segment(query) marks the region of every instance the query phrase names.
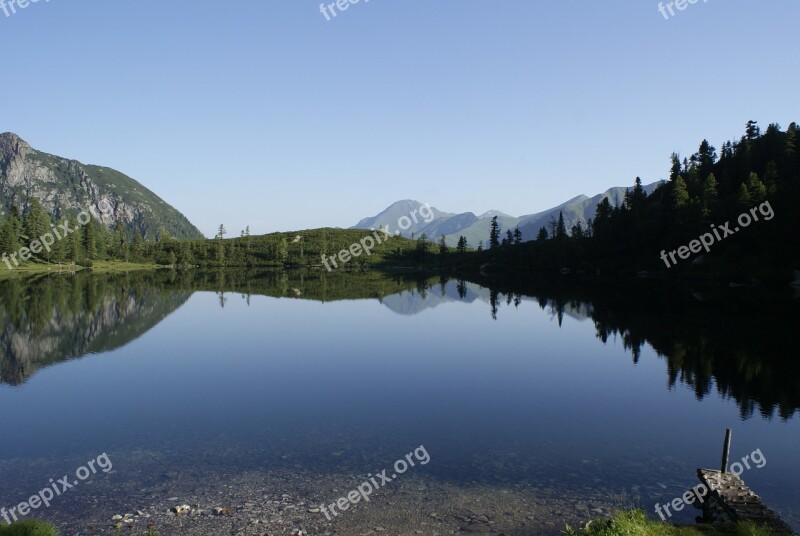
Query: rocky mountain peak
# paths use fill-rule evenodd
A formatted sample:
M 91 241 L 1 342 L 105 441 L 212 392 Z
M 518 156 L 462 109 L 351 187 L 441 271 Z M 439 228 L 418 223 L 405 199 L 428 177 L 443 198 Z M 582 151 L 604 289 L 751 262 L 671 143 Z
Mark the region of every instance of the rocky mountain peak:
M 14 206 L 24 211 L 35 197 L 54 220 L 64 217 L 74 217 L 82 211 L 87 211 L 96 219 L 109 228 L 122 224 L 130 233 L 134 232 L 146 237 L 157 237 L 162 230 L 176 238 L 203 238 L 202 233 L 178 211 L 134 179 L 110 168 L 83 164 L 75 160 L 64 158 L 38 151 L 14 133 L 0 133 L 0 215 Z M 111 211 L 103 211 L 99 207 L 112 207 Z
M 0 160 L 4 163 L 16 157 L 24 157 L 32 150 L 31 146 L 17 135 L 10 132 L 0 133 Z

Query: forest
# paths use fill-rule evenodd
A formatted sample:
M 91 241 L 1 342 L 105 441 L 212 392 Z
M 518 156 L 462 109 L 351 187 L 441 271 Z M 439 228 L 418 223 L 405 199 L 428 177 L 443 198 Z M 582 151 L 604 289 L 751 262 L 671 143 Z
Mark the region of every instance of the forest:
M 567 270 L 588 273 L 607 272 L 616 273 L 667 272 L 675 276 L 689 275 L 747 282 L 790 280 L 800 265 L 800 148 L 798 142 L 799 126 L 793 122 L 784 130 L 772 123 L 762 132 L 756 121 L 749 121 L 740 140 L 725 142 L 719 150 L 703 139 L 696 153 L 682 159 L 676 152 L 670 157 L 669 179 L 648 196 L 638 176 L 619 207 L 605 199 L 598 205 L 594 219 L 567 228 L 563 216 L 540 229 L 536 239 L 524 242 L 518 229 L 503 229 L 493 220 L 489 242 L 472 251 L 462 237 L 456 249 L 447 247 L 441 237 L 392 238 L 343 268 L 351 271 L 368 267 L 403 266 L 451 271 L 474 271 L 479 268 L 523 272 Z M 0 248 L 6 268 L 13 269 L 22 262 L 90 267 L 98 260 L 149 263 L 179 268 L 194 267 L 321 267 L 321 257 L 336 254 L 369 235 L 371 231 L 328 228 L 254 236 L 247 227 L 232 238 L 223 224 L 213 239 L 176 240 L 162 230 L 153 237 L 127 231 L 119 222 L 112 230 L 93 220 L 84 223 L 68 216 L 54 222 L 37 198 L 31 198 L 23 209 L 13 206 L 0 226 Z M 770 214 L 732 236 L 722 236 L 719 231 L 735 224 L 740 214 L 765 215 L 768 205 Z M 44 247 L 38 238 L 66 227 L 74 230 Z M 713 235 L 717 235 L 713 246 L 699 251 L 699 237 Z M 676 262 L 675 252 L 688 262 Z

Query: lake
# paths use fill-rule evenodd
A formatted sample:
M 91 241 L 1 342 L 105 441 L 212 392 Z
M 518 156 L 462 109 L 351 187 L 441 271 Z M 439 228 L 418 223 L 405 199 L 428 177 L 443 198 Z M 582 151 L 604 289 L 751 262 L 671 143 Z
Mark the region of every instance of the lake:
M 567 276 L 541 282 L 477 281 L 373 273 L 325 274 L 318 272 L 161 272 L 120 275 L 75 274 L 0 281 L 0 310 L 3 320 L 0 342 L 0 506 L 11 508 L 104 453 L 114 469 L 98 471 L 30 514 L 59 523 L 66 534 L 110 534 L 113 515 L 129 513 L 139 534 L 151 518 L 164 534 L 297 534 L 357 534 L 392 524 L 430 534 L 462 529 L 485 534 L 557 534 L 563 525 L 599 516 L 618 506 L 640 506 L 650 514 L 697 483 L 697 467 L 719 468 L 725 427 L 733 428 L 732 463 L 759 451 L 764 463 L 744 470 L 743 479 L 796 529 L 800 528 L 799 457 L 800 366 L 796 360 L 800 331 L 797 297 L 777 290 L 696 288 L 649 280 L 600 282 Z M 330 504 L 401 459 L 417 463 L 377 489 L 372 498 L 328 519 L 317 507 Z M 182 520 L 166 512 L 184 502 L 197 512 L 196 521 Z M 672 521 L 692 522 L 697 510 L 675 512 Z

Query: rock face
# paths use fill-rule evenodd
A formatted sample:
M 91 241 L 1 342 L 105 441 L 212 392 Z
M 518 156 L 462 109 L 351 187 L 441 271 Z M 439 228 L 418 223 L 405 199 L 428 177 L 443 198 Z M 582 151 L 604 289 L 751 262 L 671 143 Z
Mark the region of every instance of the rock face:
M 156 237 L 161 228 L 174 238 L 189 239 L 203 238 L 202 234 L 185 216 L 138 182 L 113 169 L 83 164 L 79 162 L 40 152 L 13 133 L 0 134 L 0 211 L 4 214 L 14 205 L 24 212 L 33 197 L 39 198 L 45 208 L 55 219 L 62 216 L 73 217 L 83 210 L 87 211 L 97 220 L 111 228 L 120 221 L 128 231 L 137 231 L 146 237 Z M 102 212 L 99 207 L 112 206 L 112 211 Z

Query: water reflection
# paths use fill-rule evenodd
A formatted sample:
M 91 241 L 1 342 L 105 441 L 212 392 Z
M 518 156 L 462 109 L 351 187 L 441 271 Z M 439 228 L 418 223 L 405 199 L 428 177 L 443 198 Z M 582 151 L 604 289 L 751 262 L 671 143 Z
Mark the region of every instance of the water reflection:
M 18 385 L 26 381 L 39 369 L 63 361 L 119 348 L 142 335 L 187 301 L 191 293 L 167 288 L 159 278 L 135 276 L 96 276 L 80 274 L 33 278 L 26 280 L 13 279 L 0 282 L 0 316 L 3 320 L 0 335 L 0 383 Z
M 120 275 L 81 274 L 0 281 L 0 315 L 3 321 L 0 337 L 0 383 L 15 385 L 23 383 L 39 369 L 58 362 L 118 348 L 142 335 L 186 302 L 194 291 L 216 291 L 221 308 L 235 295 L 247 301 L 254 295 L 325 302 L 340 300 L 375 299 L 398 315 L 415 315 L 448 303 L 485 301 L 489 317 L 498 321 L 504 308 L 519 306 L 522 301 L 534 300 L 561 325 L 564 316 L 594 322 L 598 339 L 604 343 L 613 338 L 621 339 L 637 364 L 643 347 L 650 344 L 665 361 L 669 388 L 682 383 L 691 387 L 700 401 L 713 391 L 736 402 L 743 419 L 758 413 L 766 418 L 789 419 L 800 407 L 800 365 L 795 358 L 800 324 L 796 303 L 757 291 L 722 293 L 680 288 L 654 281 L 597 282 L 566 278 L 539 281 L 463 280 L 388 275 L 372 272 L 349 274 L 295 271 L 240 271 L 184 272 L 162 271 Z

